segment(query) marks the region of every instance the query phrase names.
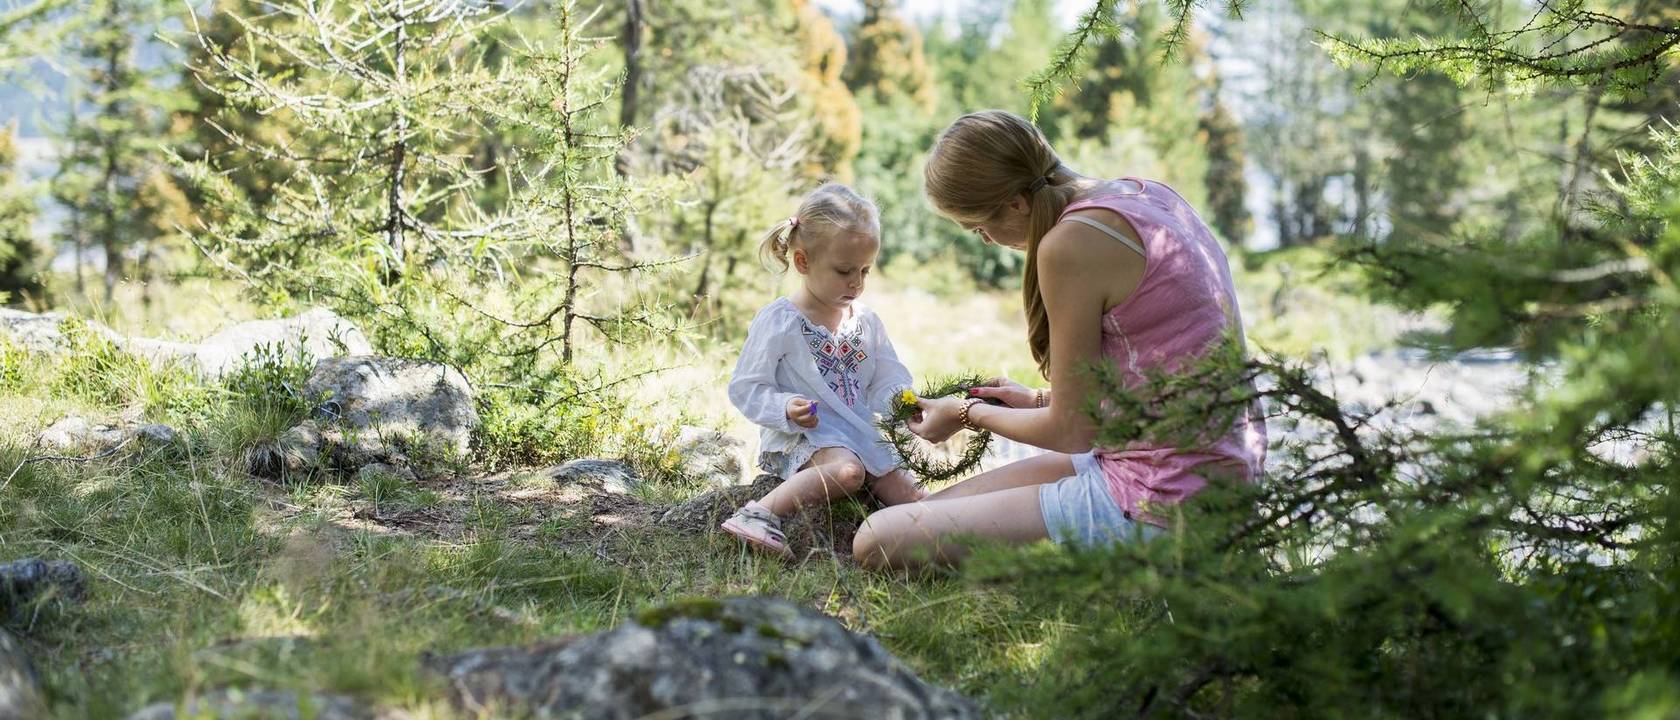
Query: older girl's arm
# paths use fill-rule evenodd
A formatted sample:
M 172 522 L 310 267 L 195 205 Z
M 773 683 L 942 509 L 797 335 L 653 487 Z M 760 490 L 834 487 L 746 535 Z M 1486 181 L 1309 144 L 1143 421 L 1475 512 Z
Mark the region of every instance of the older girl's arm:
M 1050 380 L 1057 392 L 1049 396 L 1047 408 L 1018 409 L 976 404 L 969 411 L 970 423 L 1015 441 L 1055 451 L 1070 453 L 1090 451 L 1096 430 L 1085 405 L 1094 387 L 1091 368 L 1102 359 L 1101 332 L 1104 311 L 1124 300 L 1141 281 L 1145 259 L 1098 231 L 1080 224 L 1067 223 L 1056 227 L 1040 242 L 1038 250 L 1039 283 L 1050 322 Z

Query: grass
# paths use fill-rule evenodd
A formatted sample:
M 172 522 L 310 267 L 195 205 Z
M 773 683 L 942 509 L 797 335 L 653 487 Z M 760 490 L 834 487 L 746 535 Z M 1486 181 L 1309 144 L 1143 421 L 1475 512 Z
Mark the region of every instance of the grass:
M 91 338 L 57 359 L 30 356 L 0 341 L 0 561 L 30 556 L 75 560 L 90 577 L 89 597 L 81 606 L 24 613 L 6 621 L 31 650 L 57 718 L 120 717 L 154 700 L 170 701 L 226 685 L 350 693 L 426 717 L 452 717 L 434 680 L 419 670 L 422 655 L 601 630 L 677 598 L 767 593 L 816 607 L 875 637 L 925 678 L 1007 706 L 1042 673 L 1056 671 L 1047 655 L 1061 637 L 1082 631 L 1045 608 L 1026 608 L 1005 588 L 984 587 L 952 577 L 911 578 L 863 573 L 848 560 L 819 555 L 794 565 L 759 557 L 716 535 L 684 533 L 648 522 L 657 508 L 702 491 L 678 473 L 667 443 L 683 422 L 722 428 L 752 447 L 756 430 L 730 408 L 724 391 L 738 343 L 687 335 L 635 349 L 604 349 L 592 360 L 609 379 L 611 368 L 670 368 L 623 387 L 606 408 L 581 403 L 547 419 L 524 408 L 501 416 L 496 442 L 527 445 L 507 457 L 590 454 L 627 457 L 649 482 L 632 497 L 607 500 L 575 497 L 540 473 L 516 468 L 485 477 L 480 467 L 421 481 L 381 472 L 350 478 L 315 472 L 277 482 L 248 475 L 254 457 L 307 412 L 308 401 L 272 389 L 296 386 L 307 368 L 270 365 L 218 385 L 199 381 L 183 370 L 141 363 Z M 888 267 L 863 298 L 882 315 L 901 357 L 919 377 L 966 372 L 1001 373 L 1032 384 L 1038 376 L 1022 342 L 1024 326 L 1014 293 L 976 290 L 955 276 Z M 1356 354 L 1392 341 L 1395 318 L 1345 300 L 1339 292 L 1279 271 L 1283 262 L 1309 269 L 1322 260 L 1302 253 L 1262 258 L 1236 273 L 1253 340 L 1262 347 L 1293 353 Z M 176 449 L 141 449 L 90 462 L 24 462 L 36 432 L 69 413 L 101 420 L 125 413 L 175 425 L 185 438 Z M 189 317 L 156 334 L 205 335 L 216 325 Z M 152 326 L 121 316 L 113 324 L 133 332 Z M 217 288 L 198 287 L 187 298 L 219 297 Z
M 562 489 L 539 473 L 513 471 L 498 483 L 479 478 L 416 480 L 379 472 L 352 479 L 315 475 L 278 482 L 250 477 L 242 453 L 295 417 L 282 399 L 205 384 L 83 345 L 64 359 L 10 355 L 0 396 L 0 477 L 17 470 L 0 488 L 0 561 L 29 556 L 74 560 L 89 575 L 90 593 L 81 605 L 22 613 L 7 622 L 32 652 L 56 718 L 121 717 L 150 702 L 176 700 L 225 685 L 349 693 L 426 717 L 452 717 L 434 680 L 421 671 L 421 656 L 605 629 L 676 598 L 756 593 L 780 596 L 817 607 L 874 636 L 927 678 L 983 697 L 994 684 L 1031 676 L 1034 652 L 1061 629 L 1015 612 L 1008 594 L 973 587 L 954 578 L 916 579 L 866 574 L 844 559 L 818 557 L 794 566 L 748 553 L 721 537 L 680 532 L 645 522 L 653 506 L 698 492 L 679 477 L 653 475 L 648 489 L 604 513 L 560 497 Z M 186 438 L 181 448 L 140 450 L 90 462 L 26 461 L 33 434 L 64 412 L 111 418 L 126 411 L 177 424 Z M 179 399 L 162 401 L 151 388 L 168 381 Z M 96 363 L 98 383 L 66 374 L 84 372 Z M 616 513 L 629 519 L 618 525 L 602 522 Z

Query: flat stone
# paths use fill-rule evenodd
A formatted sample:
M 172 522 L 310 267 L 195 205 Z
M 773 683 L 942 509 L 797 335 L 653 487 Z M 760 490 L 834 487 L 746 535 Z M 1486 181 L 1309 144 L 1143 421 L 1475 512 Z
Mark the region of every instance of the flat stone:
M 628 494 L 641 485 L 643 481 L 633 468 L 623 461 L 604 459 L 577 459 L 544 471 L 558 483 L 564 484 L 575 483 L 590 483 L 599 484 L 604 491 L 613 494 Z

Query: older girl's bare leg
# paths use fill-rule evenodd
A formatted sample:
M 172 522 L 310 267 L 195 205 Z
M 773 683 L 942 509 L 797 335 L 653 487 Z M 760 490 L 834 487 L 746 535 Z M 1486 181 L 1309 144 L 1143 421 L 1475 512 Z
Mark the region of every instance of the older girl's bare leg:
M 860 528 L 854 541 L 854 558 L 871 569 L 916 567 L 929 564 L 949 565 L 960 561 L 966 553 L 961 538 L 985 538 L 1022 543 L 1048 538 L 1039 503 L 1039 482 L 975 495 L 946 498 L 931 497 L 924 501 L 890 507 L 871 515 Z

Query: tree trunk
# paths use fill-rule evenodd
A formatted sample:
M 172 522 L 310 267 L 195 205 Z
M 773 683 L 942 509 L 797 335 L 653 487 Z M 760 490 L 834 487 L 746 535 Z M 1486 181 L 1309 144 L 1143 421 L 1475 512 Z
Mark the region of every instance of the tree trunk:
M 388 286 L 401 277 L 404 265 L 405 241 L 404 232 L 406 223 L 403 190 L 405 179 L 408 121 L 403 105 L 404 99 L 398 97 L 393 125 L 393 141 L 387 191 L 387 217 L 385 225 L 388 254 L 382 280 Z M 403 0 L 398 0 L 394 17 L 397 27 L 394 49 L 393 79 L 401 83 L 406 75 L 406 31 L 409 18 Z
M 626 0 L 624 35 L 624 57 L 625 75 L 621 90 L 620 127 L 630 127 L 636 124 L 638 117 L 639 90 L 642 83 L 643 70 L 641 60 L 643 41 L 644 9 L 642 0 Z M 626 218 L 624 227 L 619 234 L 619 251 L 627 256 L 636 255 L 639 232 L 634 216 Z M 613 169 L 620 178 L 629 178 L 630 146 L 626 145 L 618 150 Z
M 113 302 L 115 284 L 120 279 L 122 262 L 118 236 L 117 181 L 119 170 L 119 150 L 112 138 L 107 138 L 104 150 L 104 164 L 100 186 L 101 198 L 99 205 L 103 220 L 99 238 L 105 252 L 104 299 L 108 306 Z M 120 121 L 122 108 L 115 96 L 118 89 L 118 76 L 121 60 L 119 43 L 109 43 L 106 47 L 106 72 L 102 115 L 114 124 Z M 117 3 L 113 2 L 107 5 L 105 29 L 120 28 Z

